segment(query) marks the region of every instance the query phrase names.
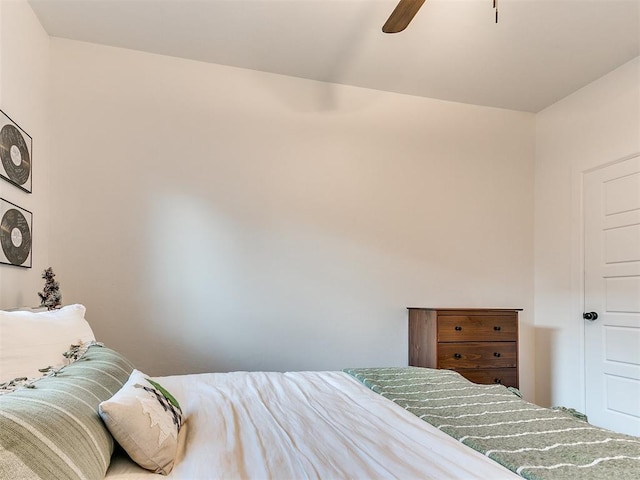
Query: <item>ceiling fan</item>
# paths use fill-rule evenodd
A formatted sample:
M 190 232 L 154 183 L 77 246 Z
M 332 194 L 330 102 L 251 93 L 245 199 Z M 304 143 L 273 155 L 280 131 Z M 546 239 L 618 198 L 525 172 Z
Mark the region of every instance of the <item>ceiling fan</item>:
M 406 28 L 423 4 L 424 4 L 425 0 L 400 0 L 399 2 L 381 29 L 385 33 L 397 33 L 402 31 Z M 498 22 L 498 17 L 497 0 L 493 0 L 493 7 L 495 10 L 495 21 Z
M 401 0 L 399 2 L 382 28 L 383 33 L 397 33 L 402 31 L 406 28 L 423 4 L 424 4 L 425 0 Z

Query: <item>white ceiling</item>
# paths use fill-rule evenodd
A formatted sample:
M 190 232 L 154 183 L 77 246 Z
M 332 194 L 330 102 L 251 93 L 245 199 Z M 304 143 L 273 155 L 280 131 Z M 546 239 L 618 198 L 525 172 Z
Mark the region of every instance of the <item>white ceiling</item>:
M 428 0 L 405 31 L 394 35 L 383 34 L 380 28 L 396 4 L 396 0 L 29 0 L 47 33 L 54 36 L 299 77 L 460 102 L 537 112 L 640 54 L 640 0 L 499 0 L 500 22 L 495 25 L 491 0 Z

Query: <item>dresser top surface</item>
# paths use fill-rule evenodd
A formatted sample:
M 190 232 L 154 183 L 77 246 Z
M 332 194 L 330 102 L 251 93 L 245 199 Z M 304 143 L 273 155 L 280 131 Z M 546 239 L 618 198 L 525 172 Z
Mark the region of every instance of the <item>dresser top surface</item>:
M 408 310 L 424 310 L 433 311 L 450 312 L 454 311 L 465 312 L 507 312 L 522 311 L 522 308 L 484 308 L 480 307 L 474 308 L 453 308 L 449 307 L 445 308 L 425 307 L 407 307 Z

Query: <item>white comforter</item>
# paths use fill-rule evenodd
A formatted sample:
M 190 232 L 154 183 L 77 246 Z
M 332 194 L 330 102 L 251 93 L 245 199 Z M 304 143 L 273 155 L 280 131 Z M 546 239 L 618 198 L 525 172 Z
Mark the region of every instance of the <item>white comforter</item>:
M 163 377 L 158 380 L 179 399 L 187 419 L 181 437 L 181 444 L 176 465 L 168 477 L 152 474 L 136 467 L 127 459 L 116 457 L 106 475 L 109 480 L 149 480 L 153 477 L 190 480 L 211 479 L 380 479 L 384 478 L 413 479 L 473 479 L 492 480 L 520 478 L 491 460 L 472 450 L 386 399 L 368 389 L 347 374 L 336 372 L 297 372 L 293 373 L 236 372 Z

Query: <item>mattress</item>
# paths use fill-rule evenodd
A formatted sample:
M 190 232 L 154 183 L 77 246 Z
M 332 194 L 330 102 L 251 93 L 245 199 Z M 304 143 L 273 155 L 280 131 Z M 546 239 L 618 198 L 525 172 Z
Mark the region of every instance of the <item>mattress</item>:
M 186 417 L 186 423 L 180 434 L 178 456 L 173 471 L 166 477 L 142 470 L 121 453 L 115 455 L 107 474 L 108 480 L 128 480 L 157 478 L 202 479 L 332 479 L 336 478 L 383 479 L 390 478 L 413 479 L 511 479 L 520 477 L 367 388 L 352 377 L 342 372 L 232 372 L 162 377 L 158 380 L 179 399 Z

